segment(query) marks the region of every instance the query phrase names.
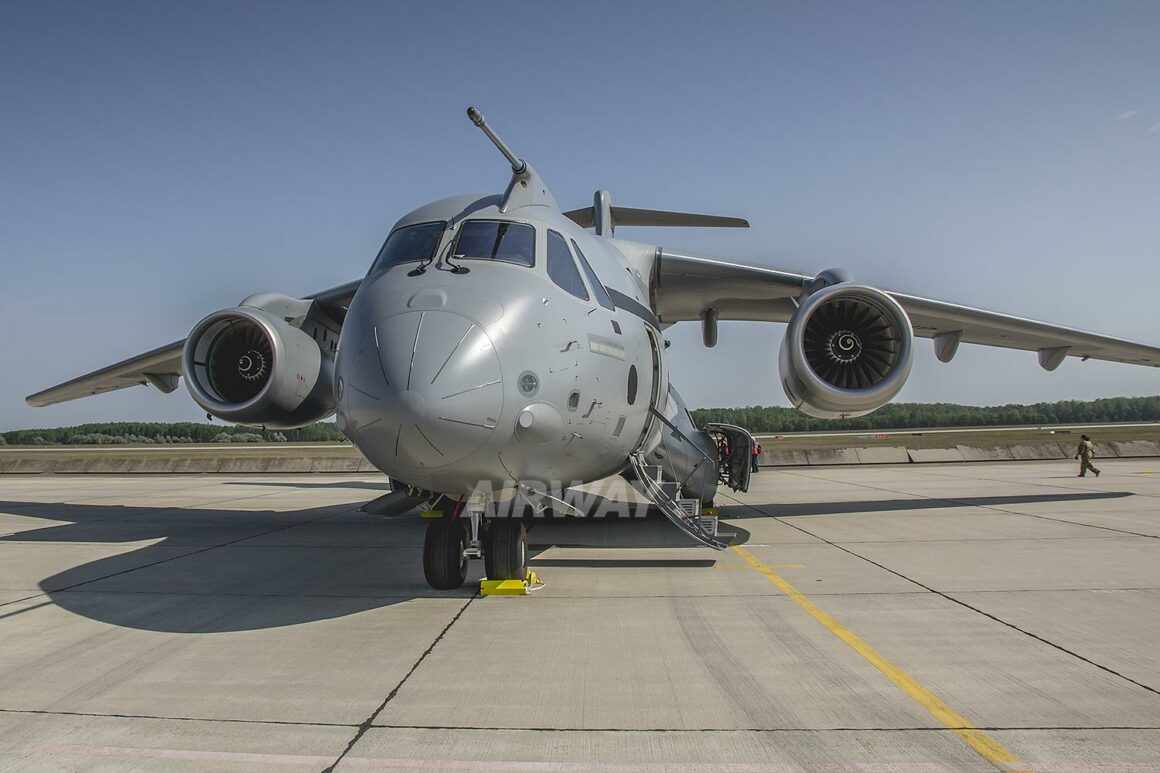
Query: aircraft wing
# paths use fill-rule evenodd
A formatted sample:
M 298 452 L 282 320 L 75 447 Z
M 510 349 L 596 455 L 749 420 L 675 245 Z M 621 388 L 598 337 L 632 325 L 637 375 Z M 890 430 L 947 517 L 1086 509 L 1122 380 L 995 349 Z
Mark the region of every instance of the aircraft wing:
M 166 394 L 174 391 L 182 374 L 182 354 L 185 338 L 70 380 L 26 397 L 26 403 L 34 407 L 41 407 L 139 385 L 150 384 Z M 362 281 L 357 280 L 305 297 L 320 303 L 336 312 L 335 316 L 340 320 Z
M 886 290 L 902 306 L 910 317 L 916 336 L 935 339 L 936 354 L 946 362 L 959 342 L 1039 352 L 1040 364 L 1052 370 L 1064 356 L 1160 367 L 1160 348 L 1062 326 L 953 303 Z M 796 300 L 813 280 L 812 276 L 705 258 L 680 255 L 659 248 L 653 268 L 653 305 L 658 318 L 664 323 L 700 319 L 704 309 L 717 309 L 718 319 L 787 322 L 796 308 Z
M 184 343 L 183 339 L 89 373 L 26 397 L 27 404 L 34 407 L 42 407 L 79 398 L 100 394 L 142 384 L 154 383 L 164 392 L 168 393 L 176 390 L 178 378 L 181 374 L 181 360 Z

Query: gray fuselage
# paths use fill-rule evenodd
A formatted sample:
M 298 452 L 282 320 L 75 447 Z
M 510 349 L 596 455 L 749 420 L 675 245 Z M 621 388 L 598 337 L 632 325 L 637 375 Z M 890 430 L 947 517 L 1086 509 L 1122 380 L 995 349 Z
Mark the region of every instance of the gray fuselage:
M 621 471 L 632 450 L 659 446 L 662 433 L 649 408 L 665 413 L 671 406 L 662 338 L 649 308 L 647 284 L 611 240 L 592 235 L 563 216 L 555 207 L 538 204 L 501 208 L 500 196 L 466 196 L 437 201 L 403 217 L 392 230 L 392 235 L 410 226 L 445 223 L 430 260 L 407 259 L 384 266 L 377 262 L 353 299 L 342 330 L 336 367 L 338 425 L 376 467 L 395 479 L 435 492 L 462 496 L 486 484 L 498 495 L 512 492 L 517 482 L 533 481 L 558 485 L 592 481 Z M 466 225 L 474 233 L 491 225 L 468 225 L 475 221 L 511 223 L 534 228 L 534 265 L 453 252 Z M 568 278 L 559 249 L 562 240 L 577 254 L 577 273 L 585 275 L 584 258 L 615 300 L 600 303 L 592 274 L 585 276 L 582 290 L 573 281 L 556 282 L 550 273 Z

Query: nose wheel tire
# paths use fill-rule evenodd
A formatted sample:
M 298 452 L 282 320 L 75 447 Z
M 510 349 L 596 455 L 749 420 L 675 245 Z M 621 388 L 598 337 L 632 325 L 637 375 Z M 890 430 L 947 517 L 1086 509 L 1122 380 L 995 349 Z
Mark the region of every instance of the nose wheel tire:
M 527 530 L 523 521 L 515 519 L 495 519 L 488 523 L 484 539 L 484 555 L 486 576 L 492 580 L 524 580 L 527 575 Z
M 463 586 L 467 575 L 467 559 L 464 554 L 467 543 L 467 534 L 462 520 L 445 516 L 427 523 L 423 553 L 423 569 L 426 580 L 432 588 L 440 590 L 453 590 Z

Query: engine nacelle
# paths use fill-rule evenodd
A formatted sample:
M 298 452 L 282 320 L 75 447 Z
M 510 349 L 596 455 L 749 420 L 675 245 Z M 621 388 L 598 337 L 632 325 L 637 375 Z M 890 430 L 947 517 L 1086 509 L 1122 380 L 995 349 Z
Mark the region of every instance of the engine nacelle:
M 780 376 L 786 395 L 797 409 L 816 418 L 844 418 L 861 416 L 876 410 L 891 400 L 905 383 L 912 366 L 913 332 L 909 318 L 897 301 L 879 289 L 846 282 L 825 286 L 805 298 L 789 322 L 780 352 Z
M 275 295 L 252 296 L 237 307 L 214 312 L 196 324 L 187 339 L 183 353 L 183 375 L 192 398 L 209 413 L 226 421 L 284 429 L 304 426 L 333 414 L 335 406 L 332 346 L 325 346 L 301 328 L 305 324 L 327 339 L 338 333 L 333 324 L 311 318 L 312 302 Z

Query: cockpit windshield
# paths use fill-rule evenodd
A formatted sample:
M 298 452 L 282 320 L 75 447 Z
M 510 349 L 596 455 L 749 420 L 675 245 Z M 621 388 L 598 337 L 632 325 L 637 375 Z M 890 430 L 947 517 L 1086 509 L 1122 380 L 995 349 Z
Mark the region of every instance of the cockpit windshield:
M 428 260 L 433 258 L 446 226 L 444 220 L 401 227 L 394 230 L 388 237 L 368 274 L 368 279 L 373 279 L 395 264 L 406 262 Z
M 535 229 L 528 225 L 506 221 L 480 220 L 470 220 L 463 223 L 452 253 L 453 258 L 483 259 L 515 263 L 530 267 L 535 266 Z

